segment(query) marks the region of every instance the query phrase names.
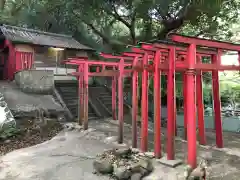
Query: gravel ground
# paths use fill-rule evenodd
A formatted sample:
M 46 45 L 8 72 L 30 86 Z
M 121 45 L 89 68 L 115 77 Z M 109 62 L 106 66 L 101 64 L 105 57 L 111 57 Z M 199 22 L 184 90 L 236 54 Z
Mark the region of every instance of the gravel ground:
M 12 134 L 12 136 L 7 138 L 7 139 L 0 138 L 0 155 L 3 155 L 14 150 L 29 147 L 34 145 L 39 144 L 50 139 L 55 136 L 63 129 L 61 124 L 59 123 L 55 120 L 50 120 L 44 125 L 42 125 L 36 124 L 34 120 L 24 120 L 20 119 L 22 120 L 17 120 L 17 132 Z

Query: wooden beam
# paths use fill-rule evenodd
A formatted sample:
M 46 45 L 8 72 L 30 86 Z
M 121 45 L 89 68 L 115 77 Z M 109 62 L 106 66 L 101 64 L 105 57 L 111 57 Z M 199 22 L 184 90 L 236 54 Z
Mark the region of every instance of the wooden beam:
M 236 51 L 240 51 L 240 44 L 236 44 L 227 42 L 218 41 L 214 40 L 210 40 L 201 38 L 192 37 L 188 36 L 184 36 L 176 34 L 169 35 L 173 41 L 188 44 L 194 44 L 200 46 L 207 47 L 211 47 L 221 49 Z

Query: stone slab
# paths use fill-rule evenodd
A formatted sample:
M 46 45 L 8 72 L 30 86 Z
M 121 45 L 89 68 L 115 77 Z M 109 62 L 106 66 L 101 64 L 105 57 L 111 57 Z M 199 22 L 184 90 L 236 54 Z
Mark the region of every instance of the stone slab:
M 157 160 L 157 162 L 170 167 L 175 168 L 177 166 L 181 165 L 182 164 L 182 160 L 177 159 L 173 160 L 168 160 L 166 156 L 162 157 L 162 158 Z

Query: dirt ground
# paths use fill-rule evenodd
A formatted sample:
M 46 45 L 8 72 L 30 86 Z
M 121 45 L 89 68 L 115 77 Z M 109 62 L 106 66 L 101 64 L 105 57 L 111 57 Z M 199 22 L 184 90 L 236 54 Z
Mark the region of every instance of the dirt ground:
M 206 153 L 212 154 L 208 170 L 208 179 L 215 180 L 239 180 L 240 174 L 240 134 L 236 133 L 224 132 L 224 148 L 218 149 L 215 145 L 215 136 L 214 132 L 208 131 L 206 132 L 207 138 L 207 145 L 205 146 L 198 145 L 198 157 L 199 161 Z M 101 123 L 97 122 L 91 122 L 91 126 L 99 131 L 103 131 L 109 136 L 117 136 L 118 129 L 117 122 L 118 121 L 108 120 Z M 187 142 L 178 136 L 175 142 L 176 154 L 176 158 L 182 160 L 185 164 L 187 157 Z M 124 143 L 131 145 L 131 126 L 126 124 L 125 123 L 124 132 Z M 166 134 L 166 130 L 167 129 L 163 128 L 162 133 L 163 133 L 162 137 L 162 141 L 163 153 L 166 152 L 166 143 L 167 139 Z M 154 144 L 153 141 L 153 132 L 149 132 L 149 138 L 148 145 L 149 151 L 153 151 Z M 139 128 L 138 131 L 138 147 L 140 144 L 140 139 Z M 178 133 L 181 137 L 181 130 L 179 130 L 180 133 Z
M 17 127 L 15 128 L 17 131 L 12 132 L 8 137 L 4 138 L 3 139 L 1 135 L 0 138 L 0 155 L 3 155 L 10 152 L 15 150 L 32 146 L 39 144 L 43 142 L 51 139 L 59 133 L 63 128 L 61 124 L 56 120 L 48 120 L 46 124 L 42 125 L 37 124 L 35 123 L 36 121 L 32 119 L 18 119 L 17 122 Z

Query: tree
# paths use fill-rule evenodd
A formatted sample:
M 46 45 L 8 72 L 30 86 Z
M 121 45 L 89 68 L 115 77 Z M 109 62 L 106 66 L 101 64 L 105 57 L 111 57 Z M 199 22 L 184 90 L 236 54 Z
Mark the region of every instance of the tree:
M 147 41 L 155 39 L 164 39 L 168 33 L 172 31 L 176 31 L 181 33 L 212 38 L 226 39 L 232 35 L 229 26 L 238 19 L 240 3 L 236 0 L 228 1 L 230 0 L 193 1 L 191 0 L 96 0 L 21 0 L 1 0 L 1 6 L 4 12 L 12 11 L 11 19 L 14 19 L 14 23 L 28 26 L 33 28 L 37 28 L 42 30 L 74 34 L 77 39 L 101 50 L 116 51 L 120 51 L 124 50 L 126 44 L 136 44 L 137 41 Z
M 0 17 L 2 23 L 10 24 L 59 33 L 71 34 L 82 43 L 90 46 L 100 51 L 120 52 L 126 49 L 126 45 L 130 44 L 134 45 L 139 41 L 147 41 L 166 38 L 167 34 L 174 31 L 187 35 L 198 36 L 214 39 L 223 40 L 229 40 L 233 35 L 230 27 L 239 20 L 239 10 L 240 4 L 239 0 L 205 0 L 200 1 L 194 0 L 0 0 L 0 4 L 1 12 Z M 205 74 L 204 77 L 205 82 L 211 82 L 210 74 Z M 166 89 L 166 81 L 163 77 L 162 90 Z M 181 76 L 176 75 L 177 81 L 181 80 Z M 177 89 L 181 89 L 181 85 L 177 85 Z M 233 30 L 236 32 L 236 28 Z

